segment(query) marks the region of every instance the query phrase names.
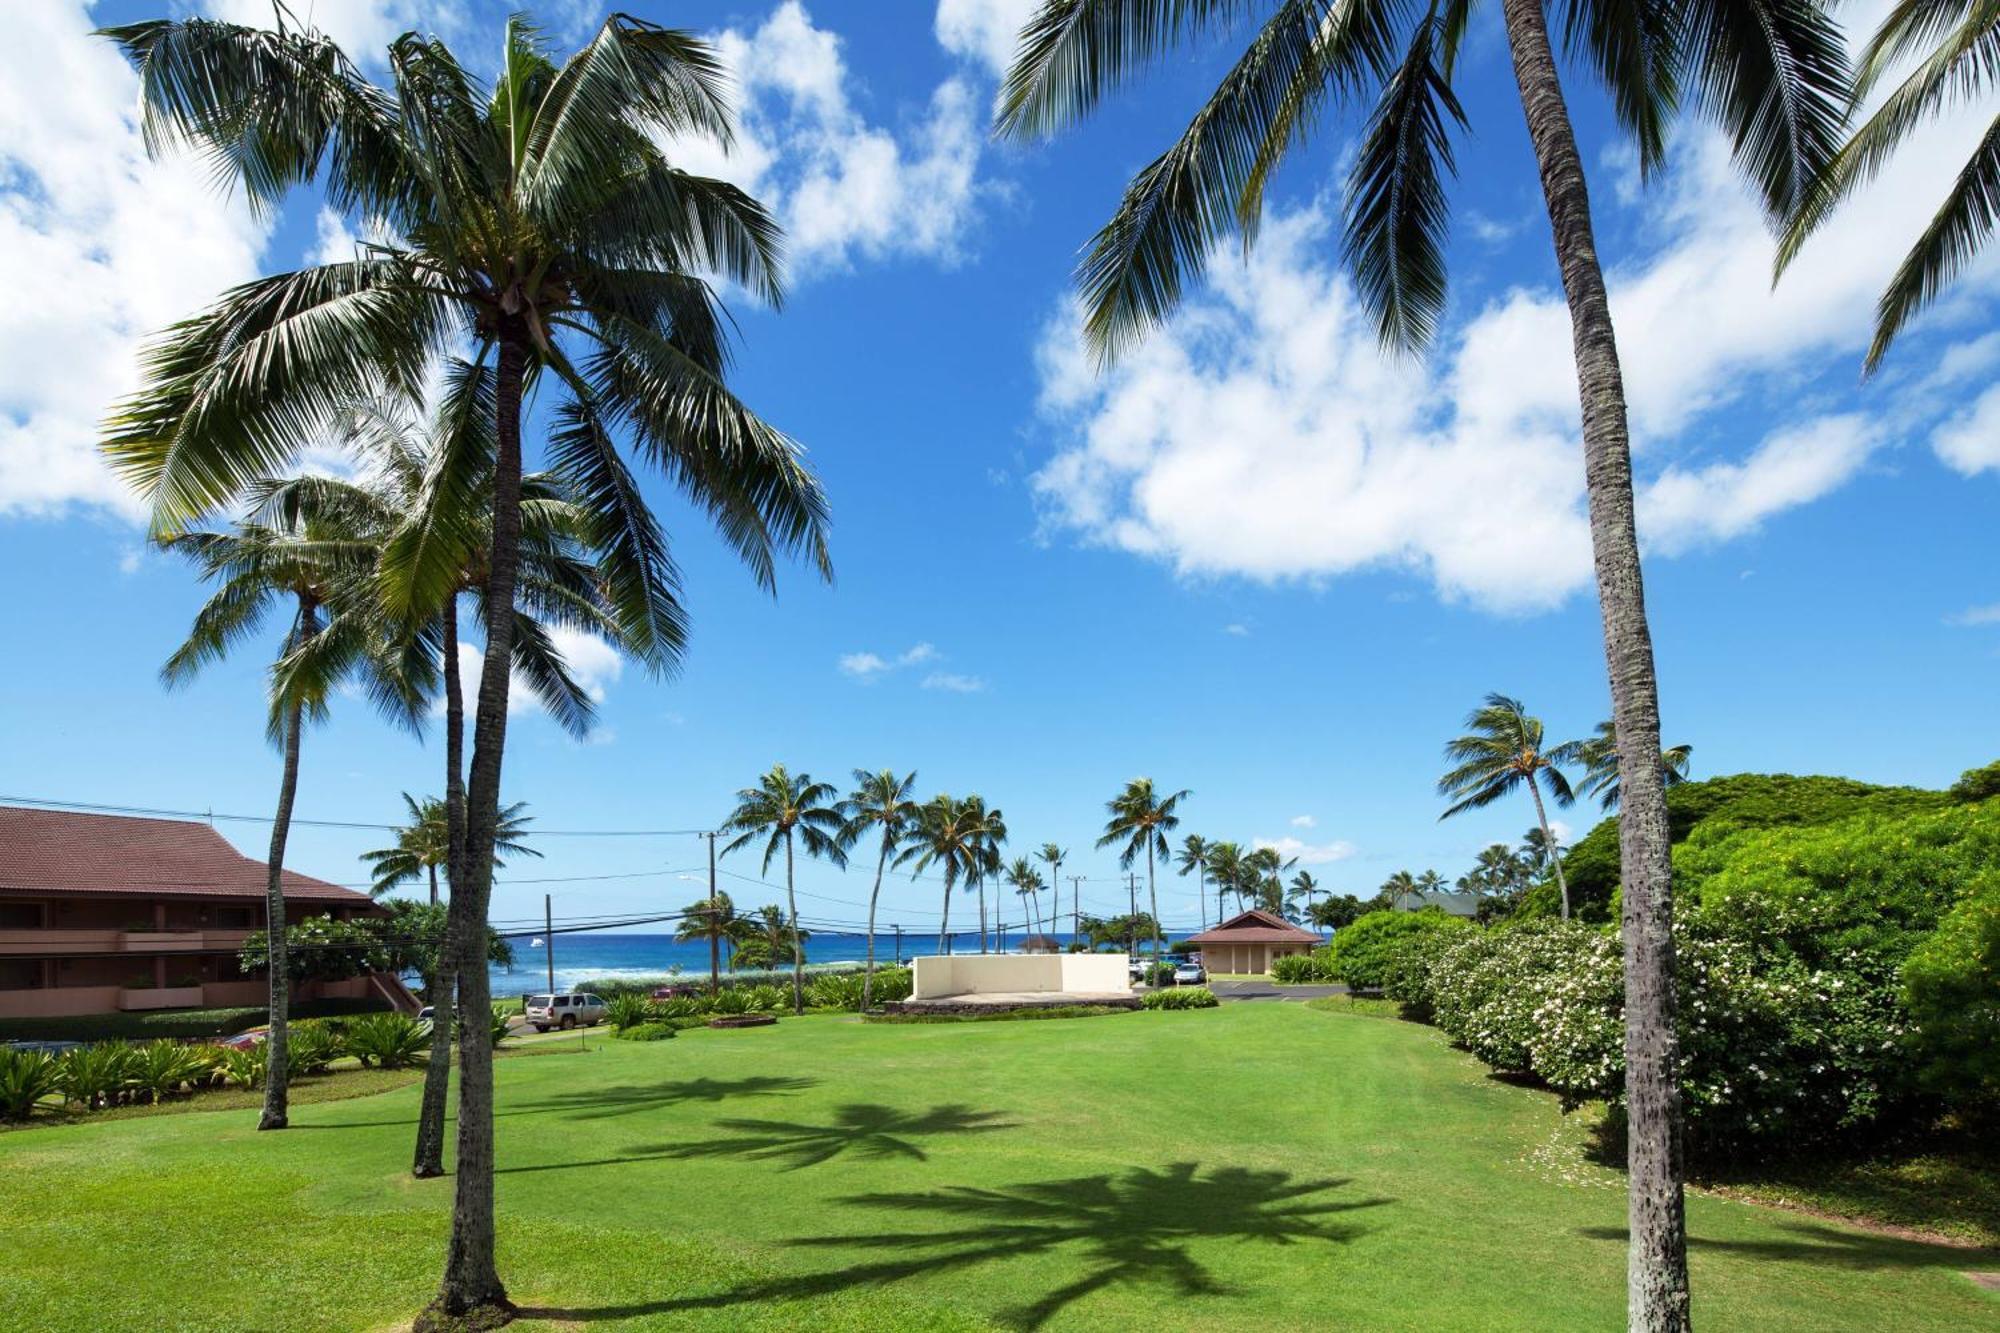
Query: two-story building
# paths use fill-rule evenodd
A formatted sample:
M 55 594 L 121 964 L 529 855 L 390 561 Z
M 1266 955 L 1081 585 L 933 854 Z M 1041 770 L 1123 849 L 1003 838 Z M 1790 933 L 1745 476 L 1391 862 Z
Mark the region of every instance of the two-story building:
M 266 926 L 266 864 L 243 855 L 207 823 L 0 806 L 0 1018 L 66 1016 L 125 1010 L 259 1005 L 267 998 L 265 975 L 240 968 L 237 955 L 247 935 Z M 284 884 L 289 921 L 326 914 L 342 919 L 385 913 L 367 895 L 287 869 Z M 395 978 L 372 976 L 302 985 L 298 999 L 378 996 L 407 1008 L 408 993 Z

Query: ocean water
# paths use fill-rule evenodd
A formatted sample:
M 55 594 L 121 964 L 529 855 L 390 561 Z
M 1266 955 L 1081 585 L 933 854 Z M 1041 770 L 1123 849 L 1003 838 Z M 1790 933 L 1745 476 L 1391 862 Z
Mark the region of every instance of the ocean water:
M 662 976 L 679 972 L 690 977 L 705 976 L 710 965 L 707 942 L 680 942 L 671 935 L 621 932 L 590 933 L 580 932 L 545 938 L 539 935 L 508 936 L 516 959 L 511 967 L 493 966 L 490 971 L 494 995 L 508 995 L 548 988 L 552 952 L 555 988 L 564 989 L 587 981 Z M 861 963 L 867 954 L 864 935 L 814 932 L 805 943 L 808 964 Z M 915 956 L 942 952 L 937 934 L 903 934 L 901 956 L 904 962 Z M 893 931 L 876 933 L 876 959 L 882 966 L 896 961 L 897 941 Z M 957 953 L 977 952 L 979 943 L 977 932 L 953 932 L 952 949 Z M 1022 935 L 1016 930 L 1003 941 L 997 936 L 990 942 L 997 950 L 1018 951 Z M 1060 932 L 1054 937 L 1067 946 L 1072 937 Z

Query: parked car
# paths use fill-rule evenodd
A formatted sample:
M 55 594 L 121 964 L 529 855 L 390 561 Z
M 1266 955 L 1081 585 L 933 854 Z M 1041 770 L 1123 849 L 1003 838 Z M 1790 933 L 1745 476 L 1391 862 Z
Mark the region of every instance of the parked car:
M 655 1000 L 666 1000 L 698 996 L 701 992 L 699 987 L 689 984 L 666 984 L 654 988 L 651 993 L 651 998 Z
M 1208 979 L 1206 971 L 1199 962 L 1182 962 L 1174 971 L 1174 981 L 1176 985 L 1205 985 Z
M 597 995 L 585 993 L 528 995 L 524 1008 L 525 1021 L 539 1032 L 548 1032 L 552 1027 L 567 1030 L 580 1026 L 592 1026 L 604 1022 L 606 1015 L 605 1002 Z

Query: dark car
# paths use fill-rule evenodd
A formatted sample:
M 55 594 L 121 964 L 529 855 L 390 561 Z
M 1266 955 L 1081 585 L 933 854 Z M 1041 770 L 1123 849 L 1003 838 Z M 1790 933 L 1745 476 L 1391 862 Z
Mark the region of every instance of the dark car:
M 693 997 L 700 993 L 699 988 L 689 984 L 668 984 L 656 987 L 652 990 L 650 998 L 657 1000 L 666 1000 Z

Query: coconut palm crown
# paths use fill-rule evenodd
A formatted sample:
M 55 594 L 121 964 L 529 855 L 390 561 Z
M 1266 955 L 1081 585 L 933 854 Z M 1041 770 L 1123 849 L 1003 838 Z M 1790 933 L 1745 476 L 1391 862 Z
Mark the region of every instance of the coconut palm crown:
M 1119 845 L 1119 865 L 1128 870 L 1143 851 L 1147 867 L 1150 911 L 1153 921 L 1153 940 L 1155 963 L 1162 949 L 1154 863 L 1172 854 L 1168 834 L 1179 826 L 1178 805 L 1192 793 L 1185 789 L 1161 796 L 1150 777 L 1133 778 L 1106 806 L 1109 817 L 1096 846 L 1101 849 Z

